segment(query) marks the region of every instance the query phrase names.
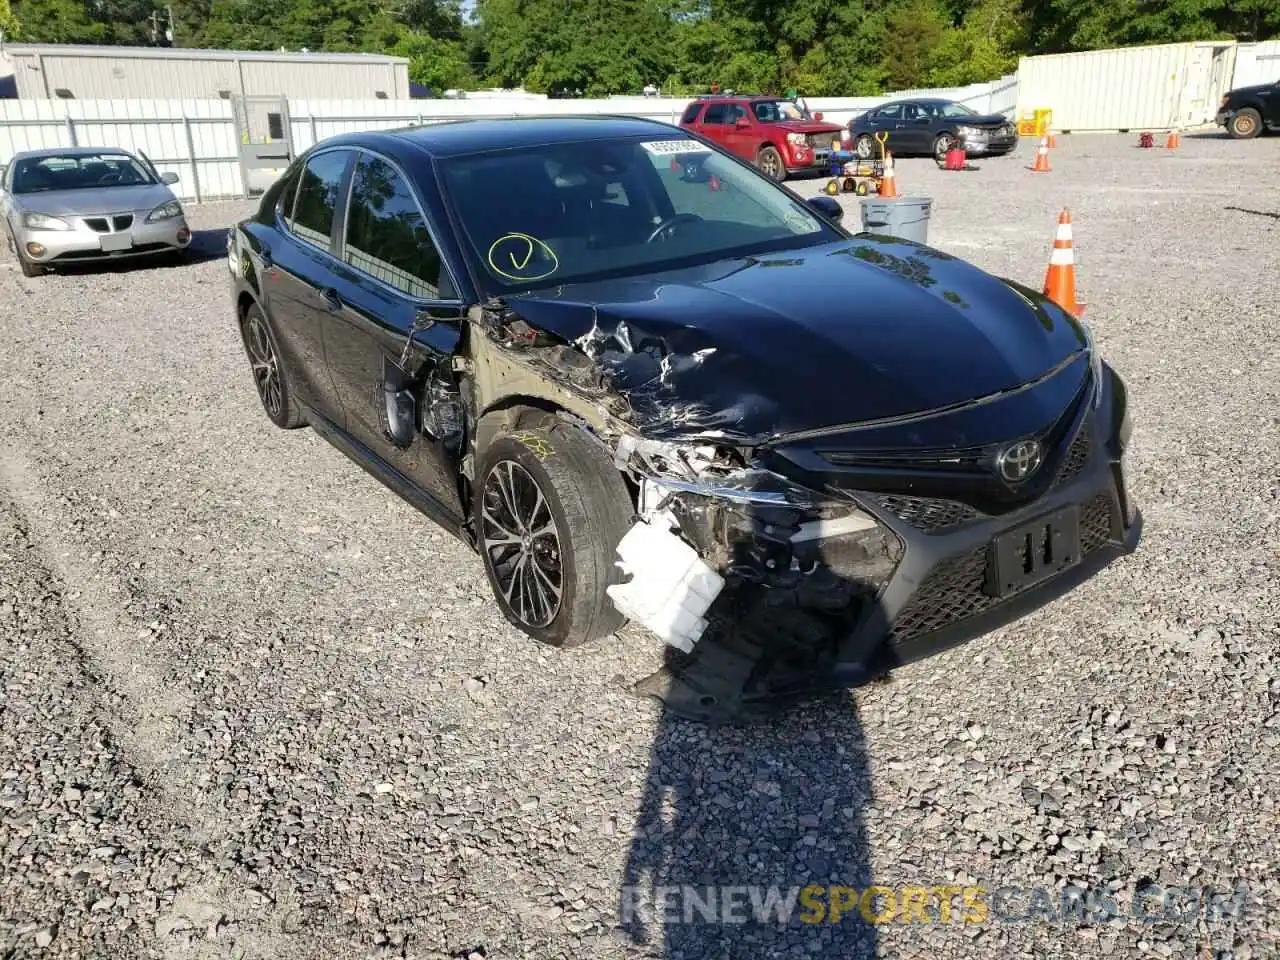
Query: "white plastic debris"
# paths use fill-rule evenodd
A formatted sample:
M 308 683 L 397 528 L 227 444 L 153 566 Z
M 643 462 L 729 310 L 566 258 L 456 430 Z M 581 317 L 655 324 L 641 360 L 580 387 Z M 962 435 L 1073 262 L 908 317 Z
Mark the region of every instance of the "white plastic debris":
M 647 520 L 638 520 L 618 544 L 619 567 L 632 578 L 626 583 L 608 587 L 607 592 L 622 614 L 646 627 L 670 645 L 689 653 L 707 627 L 705 614 L 724 586 L 724 579 L 702 560 L 692 548 L 672 532 L 675 521 L 668 512 L 662 512 Z

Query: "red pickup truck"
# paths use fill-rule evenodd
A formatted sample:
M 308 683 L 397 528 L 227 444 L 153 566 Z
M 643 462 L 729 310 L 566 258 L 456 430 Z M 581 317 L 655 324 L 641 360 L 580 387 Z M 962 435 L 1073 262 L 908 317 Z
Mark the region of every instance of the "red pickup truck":
M 687 106 L 680 121 L 681 128 L 695 132 L 757 166 L 761 171 L 780 182 L 789 174 L 811 169 L 826 169 L 829 165 L 833 141 L 839 141 L 844 130 L 840 126 L 822 121 L 822 114 L 812 114 L 796 101 L 778 97 L 717 95 L 699 98 Z

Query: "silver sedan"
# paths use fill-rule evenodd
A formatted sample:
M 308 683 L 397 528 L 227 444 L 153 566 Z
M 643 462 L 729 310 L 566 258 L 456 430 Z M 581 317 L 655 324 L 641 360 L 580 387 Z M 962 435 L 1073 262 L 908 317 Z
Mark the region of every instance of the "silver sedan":
M 169 186 L 179 179 L 174 173 L 160 174 L 150 162 L 123 150 L 107 148 L 54 148 L 18 153 L 0 172 L 0 216 L 6 240 L 26 276 L 35 276 L 56 265 L 110 259 L 185 252 L 192 241 L 183 208 Z

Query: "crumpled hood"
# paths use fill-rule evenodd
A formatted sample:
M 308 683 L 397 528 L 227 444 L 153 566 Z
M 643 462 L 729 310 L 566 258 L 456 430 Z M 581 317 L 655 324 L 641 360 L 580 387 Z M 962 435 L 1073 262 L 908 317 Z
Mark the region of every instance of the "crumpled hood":
M 1034 292 L 1013 286 L 943 252 L 894 238 L 866 235 L 814 247 L 633 278 L 573 284 L 509 298 L 510 306 L 529 323 L 570 341 L 602 365 L 617 390 L 631 399 L 638 426 L 657 436 L 718 434 L 752 440 L 833 425 L 880 420 L 947 407 L 1009 389 L 1042 376 L 1085 347 L 1085 333 L 1070 315 Z
M 55 216 L 87 216 L 131 212 L 145 214 L 175 198 L 167 184 L 158 183 L 128 187 L 107 187 L 79 190 L 42 192 L 14 195 L 24 212 L 37 212 Z

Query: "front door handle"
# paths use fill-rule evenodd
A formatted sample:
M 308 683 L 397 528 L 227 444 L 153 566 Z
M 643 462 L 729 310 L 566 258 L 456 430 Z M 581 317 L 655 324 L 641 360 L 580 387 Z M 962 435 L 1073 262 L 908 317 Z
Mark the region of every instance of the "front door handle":
M 337 311 L 341 310 L 343 305 L 341 298 L 338 292 L 335 288 L 329 287 L 321 290 L 320 294 L 327 306 L 332 311 Z

